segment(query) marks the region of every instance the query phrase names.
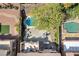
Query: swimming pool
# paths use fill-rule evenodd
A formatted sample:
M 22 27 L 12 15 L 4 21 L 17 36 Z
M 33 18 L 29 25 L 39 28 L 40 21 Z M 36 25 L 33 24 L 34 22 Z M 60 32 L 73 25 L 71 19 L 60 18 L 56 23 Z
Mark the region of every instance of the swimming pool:
M 32 18 L 31 17 L 27 17 L 26 19 L 25 17 L 24 23 L 25 27 L 26 25 L 31 26 L 32 24 Z
M 64 23 L 64 30 L 65 28 L 67 32 L 72 33 L 79 33 L 79 23 L 73 22 L 66 22 L 68 23 Z

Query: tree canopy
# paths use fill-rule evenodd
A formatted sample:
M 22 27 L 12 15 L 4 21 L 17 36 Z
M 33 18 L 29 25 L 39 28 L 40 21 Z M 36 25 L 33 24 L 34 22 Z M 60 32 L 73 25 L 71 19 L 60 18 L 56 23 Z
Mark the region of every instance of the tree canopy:
M 71 8 L 67 10 L 66 11 L 68 15 L 69 18 L 74 18 L 79 17 L 79 4 L 73 8 Z
M 36 18 L 38 22 L 37 23 L 37 27 L 40 29 L 45 29 L 50 30 L 51 28 L 56 29 L 57 29 L 60 24 L 60 23 L 63 19 L 64 17 L 64 13 L 62 11 L 62 6 L 61 8 L 60 4 L 46 4 L 37 8 L 34 8 L 31 12 L 35 18 Z

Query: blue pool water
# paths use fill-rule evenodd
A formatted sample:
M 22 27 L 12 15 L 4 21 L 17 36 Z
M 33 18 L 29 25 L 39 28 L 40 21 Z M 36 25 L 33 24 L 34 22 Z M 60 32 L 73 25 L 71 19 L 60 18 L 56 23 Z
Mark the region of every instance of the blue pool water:
M 32 18 L 31 17 L 27 17 L 24 21 L 24 25 L 27 26 L 25 25 L 32 26 Z

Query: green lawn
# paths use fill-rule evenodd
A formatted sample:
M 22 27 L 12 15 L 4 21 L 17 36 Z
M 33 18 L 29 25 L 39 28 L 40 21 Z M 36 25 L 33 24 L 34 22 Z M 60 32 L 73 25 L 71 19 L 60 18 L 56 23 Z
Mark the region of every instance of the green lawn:
M 8 34 L 10 30 L 9 27 L 9 25 L 1 25 L 0 32 L 2 34 Z

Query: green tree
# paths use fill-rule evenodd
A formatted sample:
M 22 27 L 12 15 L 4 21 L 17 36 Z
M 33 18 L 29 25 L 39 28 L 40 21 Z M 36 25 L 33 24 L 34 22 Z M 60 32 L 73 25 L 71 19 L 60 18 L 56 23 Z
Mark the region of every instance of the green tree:
M 74 18 L 79 17 L 79 4 L 73 8 L 66 10 L 67 14 L 68 14 L 68 18 Z
M 44 5 L 43 5 L 37 8 L 33 8 L 31 12 L 38 22 L 37 21 L 37 26 L 36 27 L 40 29 L 44 29 L 50 31 L 51 35 L 55 34 L 55 32 L 60 32 L 58 31 L 59 29 L 60 24 L 64 17 L 64 13 L 62 11 L 63 8 L 62 7 L 60 4 L 46 4 Z M 54 39 L 54 36 L 50 36 L 53 37 Z M 58 34 L 57 33 L 57 35 L 58 35 Z

